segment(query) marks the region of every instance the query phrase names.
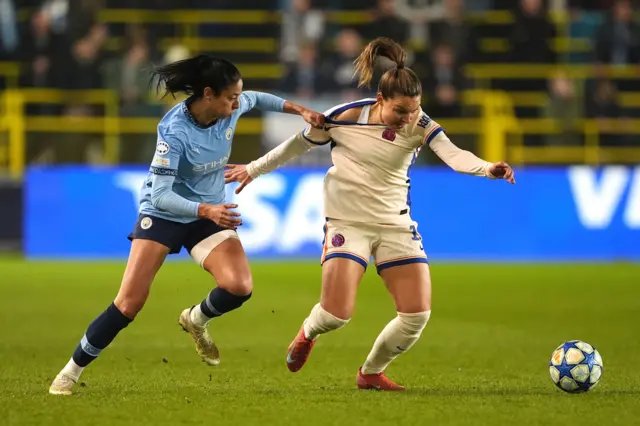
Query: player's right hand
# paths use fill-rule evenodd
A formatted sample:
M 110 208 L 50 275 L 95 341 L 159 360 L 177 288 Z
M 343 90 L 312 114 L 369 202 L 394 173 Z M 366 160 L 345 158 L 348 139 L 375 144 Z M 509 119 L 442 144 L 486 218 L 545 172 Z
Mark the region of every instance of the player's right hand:
M 246 165 L 228 164 L 225 167 L 224 177 L 225 175 L 225 184 L 233 182 L 240 182 L 240 185 L 236 188 L 235 193 L 239 194 L 246 185 L 247 185 L 254 180 L 250 177 L 246 170 Z
M 322 114 L 312 110 L 304 109 L 301 114 L 304 120 L 313 127 L 321 129 L 324 127 L 325 121 L 325 116 Z
M 489 173 L 494 177 L 498 179 L 503 179 L 512 184 L 516 183 L 515 181 L 514 172 L 510 165 L 505 162 L 500 161 L 489 166 Z
M 198 216 L 201 218 L 206 218 L 225 228 L 236 229 L 243 224 L 240 218 L 240 213 L 230 210 L 237 208 L 238 204 L 224 204 L 218 205 L 200 204 L 198 211 Z

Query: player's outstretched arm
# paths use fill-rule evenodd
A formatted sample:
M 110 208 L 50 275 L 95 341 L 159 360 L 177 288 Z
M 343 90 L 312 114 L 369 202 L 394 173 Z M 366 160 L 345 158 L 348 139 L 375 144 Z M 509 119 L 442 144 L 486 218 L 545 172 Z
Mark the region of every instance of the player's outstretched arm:
M 290 101 L 285 101 L 283 112 L 290 114 L 299 115 L 304 119 L 307 123 L 316 128 L 322 128 L 325 123 L 325 116 L 322 114 L 312 110 L 306 108 L 300 105 L 294 103 Z
M 236 194 L 241 192 L 244 187 L 256 178 L 261 175 L 269 173 L 284 165 L 291 160 L 307 152 L 316 147 L 329 143 L 330 139 L 326 131 L 319 129 L 309 128 L 304 131 L 296 134 L 258 159 L 253 161 L 247 165 L 243 165 L 227 164 L 225 172 L 225 183 L 237 182 L 241 183 L 235 191 Z
M 440 158 L 450 167 L 457 172 L 479 176 L 483 176 L 496 179 L 504 179 L 511 184 L 515 184 L 514 171 L 506 162 L 491 163 L 479 158 L 469 151 L 461 149 L 451 142 L 447 136 L 441 131 L 433 140 L 429 142 L 429 146 L 436 155 Z
M 299 115 L 308 123 L 314 127 L 319 128 L 323 126 L 325 117 L 320 113 L 309 109 L 305 107 L 283 99 L 277 96 L 267 93 L 252 91 L 244 91 L 241 96 L 241 100 L 240 104 L 242 113 L 246 112 L 253 108 L 265 111 L 281 112 L 294 115 Z

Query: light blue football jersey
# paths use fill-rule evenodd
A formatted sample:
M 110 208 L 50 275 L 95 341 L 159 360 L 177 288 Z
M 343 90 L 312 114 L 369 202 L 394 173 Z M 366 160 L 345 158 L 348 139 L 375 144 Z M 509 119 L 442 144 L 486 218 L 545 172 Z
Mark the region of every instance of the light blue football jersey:
M 255 107 L 261 110 L 283 112 L 285 100 L 270 94 L 250 91 L 245 91 L 240 95 L 238 108 L 231 116 L 217 121 L 206 128 L 199 125 L 187 109 L 191 98 L 177 104 L 163 117 L 158 126 L 158 138 L 156 150 L 147 177 L 141 187 L 139 213 L 177 222 L 186 223 L 196 220 L 199 203 L 220 204 L 225 202 L 224 168 L 230 156 L 233 138 L 239 117 Z

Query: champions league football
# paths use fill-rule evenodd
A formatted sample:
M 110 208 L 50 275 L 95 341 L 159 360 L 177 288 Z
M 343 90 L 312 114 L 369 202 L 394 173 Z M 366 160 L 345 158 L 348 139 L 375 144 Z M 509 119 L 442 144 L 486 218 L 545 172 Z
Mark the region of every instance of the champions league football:
M 601 381 L 603 370 L 603 361 L 601 355 L 595 347 L 588 343 L 578 340 L 572 340 L 564 343 L 555 349 L 549 362 L 549 370 L 552 381 L 558 388 L 568 393 L 584 393 L 594 388 Z

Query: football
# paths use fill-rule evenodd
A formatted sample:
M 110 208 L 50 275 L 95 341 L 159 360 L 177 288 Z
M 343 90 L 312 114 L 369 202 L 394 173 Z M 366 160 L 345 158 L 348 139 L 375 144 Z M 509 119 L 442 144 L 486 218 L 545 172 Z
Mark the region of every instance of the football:
M 600 354 L 595 347 L 585 342 L 578 340 L 572 340 L 564 343 L 554 350 L 549 363 L 549 370 L 551 378 L 557 387 L 566 392 L 571 393 L 580 393 L 587 392 L 598 384 L 601 378 L 603 370 L 603 362 Z

